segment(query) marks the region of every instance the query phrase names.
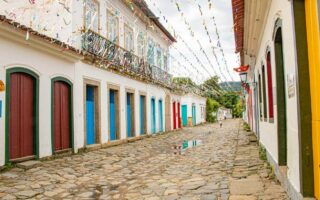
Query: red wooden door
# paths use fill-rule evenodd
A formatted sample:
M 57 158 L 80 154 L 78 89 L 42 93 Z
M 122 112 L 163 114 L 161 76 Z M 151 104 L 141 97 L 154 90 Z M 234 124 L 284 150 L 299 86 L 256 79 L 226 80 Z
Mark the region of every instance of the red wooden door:
M 35 109 L 34 105 L 35 101 L 35 79 L 31 76 L 27 74 L 23 73 L 12 73 L 10 76 L 10 83 L 9 124 L 9 158 L 10 160 L 32 156 L 35 154 L 34 148 L 35 128 Z
M 180 103 L 178 103 L 178 127 L 181 128 L 181 118 L 180 107 Z
M 176 102 L 173 102 L 173 128 L 176 129 L 177 128 L 176 121 Z
M 56 151 L 68 149 L 71 147 L 70 142 L 70 86 L 64 82 L 60 81 L 56 81 L 55 83 L 54 81 L 54 100 L 53 104 L 54 108 L 54 149 Z

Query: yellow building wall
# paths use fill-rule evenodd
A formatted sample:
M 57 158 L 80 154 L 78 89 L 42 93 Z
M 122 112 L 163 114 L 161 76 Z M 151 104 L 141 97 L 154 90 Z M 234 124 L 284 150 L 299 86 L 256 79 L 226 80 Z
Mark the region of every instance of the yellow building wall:
M 320 200 L 320 174 L 319 170 L 320 164 L 320 147 L 319 149 L 320 141 L 320 43 L 319 30 L 318 13 L 318 9 L 317 0 L 305 0 L 306 14 L 307 26 L 308 42 L 309 64 L 310 78 L 311 90 L 312 108 L 312 112 L 313 146 L 314 164 L 315 194 L 316 198 Z

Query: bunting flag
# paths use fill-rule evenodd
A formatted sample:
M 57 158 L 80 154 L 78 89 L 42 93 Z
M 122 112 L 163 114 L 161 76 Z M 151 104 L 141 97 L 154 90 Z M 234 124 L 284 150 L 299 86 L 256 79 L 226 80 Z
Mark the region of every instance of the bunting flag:
M 195 37 L 194 32 L 190 24 L 184 16 L 184 14 L 181 9 L 177 0 L 171 0 L 171 1 L 176 7 L 179 13 L 180 11 L 181 15 L 181 18 L 184 23 L 189 31 L 191 36 L 194 37 Z M 216 75 L 218 75 L 218 74 L 210 60 L 203 47 L 198 39 L 197 38 L 197 43 L 199 47 L 200 51 L 201 52 L 203 53 L 206 59 L 210 65 Z M 162 14 L 162 12 L 159 8 L 158 5 L 157 7 L 154 1 L 153 4 L 157 9 L 160 14 Z M 194 51 L 191 48 L 189 49 L 188 47 L 189 51 L 191 49 L 191 51 L 190 51 L 192 55 L 195 55 Z M 225 77 L 223 73 L 222 72 L 222 77 L 228 82 L 226 77 Z M 199 62 L 200 59 L 195 56 L 197 61 Z M 228 85 L 229 89 L 231 89 L 231 87 L 232 86 Z M 204 67 L 202 68 L 206 68 L 201 64 L 199 65 Z M 170 27 L 173 29 L 174 29 L 172 26 Z M 185 44 L 186 44 L 186 42 L 182 42 Z M 209 72 L 206 69 L 207 73 Z M 179 37 L 180 36 L 176 37 L 179 38 Z M 153 0 L 149 0 L 151 1 Z M 180 38 L 181 40 L 181 37 Z
M 221 44 L 220 47 L 214 46 L 212 44 L 212 40 L 210 35 L 206 24 L 205 19 L 204 20 L 203 25 L 205 29 L 205 31 L 209 39 L 209 41 L 212 46 L 213 51 L 212 52 L 219 68 L 219 71 L 221 75 L 225 80 L 228 84 L 228 87 L 231 88 L 230 83 L 229 85 L 228 80 L 222 71 L 221 66 L 221 65 L 217 56 L 214 49 L 219 48 L 221 48 Z M 181 18 L 188 30 L 189 30 L 192 37 L 195 37 L 194 32 L 190 24 L 184 16 L 184 14 L 177 0 L 176 0 L 170 2 L 175 3 L 175 4 L 177 8 L 178 12 L 182 13 L 181 14 Z M 217 76 L 219 74 L 215 69 L 215 68 L 211 62 L 203 47 L 199 41 L 197 41 L 200 51 L 203 53 L 206 59 Z M 200 11 L 200 14 L 203 15 L 203 14 L 200 3 L 199 5 L 198 3 L 198 7 Z M 233 80 L 232 76 L 228 73 L 231 78 L 231 80 Z M 220 36 L 218 36 L 218 41 L 220 40 Z M 197 0 L 194 0 L 195 4 Z M 219 43 L 220 45 L 220 42 Z M 223 55 L 224 57 L 224 54 Z

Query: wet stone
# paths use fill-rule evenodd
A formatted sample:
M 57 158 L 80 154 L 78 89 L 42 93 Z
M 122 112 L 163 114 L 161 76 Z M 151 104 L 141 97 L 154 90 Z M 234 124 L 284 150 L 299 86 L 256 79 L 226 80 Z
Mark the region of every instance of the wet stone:
M 218 128 L 219 124 L 210 124 L 194 127 L 188 127 L 171 133 L 161 134 L 138 141 L 103 149 L 99 149 L 84 153 L 43 162 L 39 165 L 27 170 L 14 168 L 9 171 L 0 173 L 0 199 L 14 199 L 18 198 L 31 199 L 88 199 L 151 200 L 179 199 L 184 200 L 241 200 L 275 200 L 288 200 L 286 193 L 277 182 L 269 177 L 270 171 L 267 164 L 259 159 L 259 148 L 251 133 L 239 131 L 240 120 L 228 120 L 223 123 L 223 128 Z M 173 146 L 180 144 L 191 146 L 179 154 L 174 154 Z M 202 141 L 200 145 L 192 146 L 193 141 Z

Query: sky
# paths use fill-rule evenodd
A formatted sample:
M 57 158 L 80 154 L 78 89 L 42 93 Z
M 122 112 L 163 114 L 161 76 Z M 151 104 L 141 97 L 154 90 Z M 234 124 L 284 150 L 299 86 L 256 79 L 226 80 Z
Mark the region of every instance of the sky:
M 177 36 L 177 42 L 170 49 L 170 54 L 172 55 L 170 72 L 175 76 L 185 76 L 189 77 L 198 84 L 215 75 L 219 76 L 221 82 L 228 81 L 239 81 L 238 74 L 233 71 L 233 68 L 240 66 L 239 58 L 235 51 L 235 45 L 233 27 L 232 7 L 231 0 L 146 0 L 150 8 L 159 18 L 161 22 L 172 34 Z M 183 18 L 181 13 L 189 24 L 194 33 L 193 38 Z M 220 36 L 220 46 L 217 39 L 216 28 L 212 17 L 214 17 L 217 25 L 218 33 Z M 213 39 L 211 44 L 203 24 L 204 20 L 208 29 L 210 38 Z M 211 47 L 215 47 L 215 53 L 217 54 L 218 64 L 215 58 Z M 219 45 L 224 52 L 227 65 L 225 64 Z M 198 5 L 200 4 L 203 16 L 201 14 Z M 178 3 L 180 12 L 175 4 Z M 167 23 L 164 19 L 163 15 L 167 19 Z M 208 3 L 211 2 L 211 9 Z M 200 41 L 201 47 L 197 41 Z M 203 52 L 201 49 L 203 46 Z

